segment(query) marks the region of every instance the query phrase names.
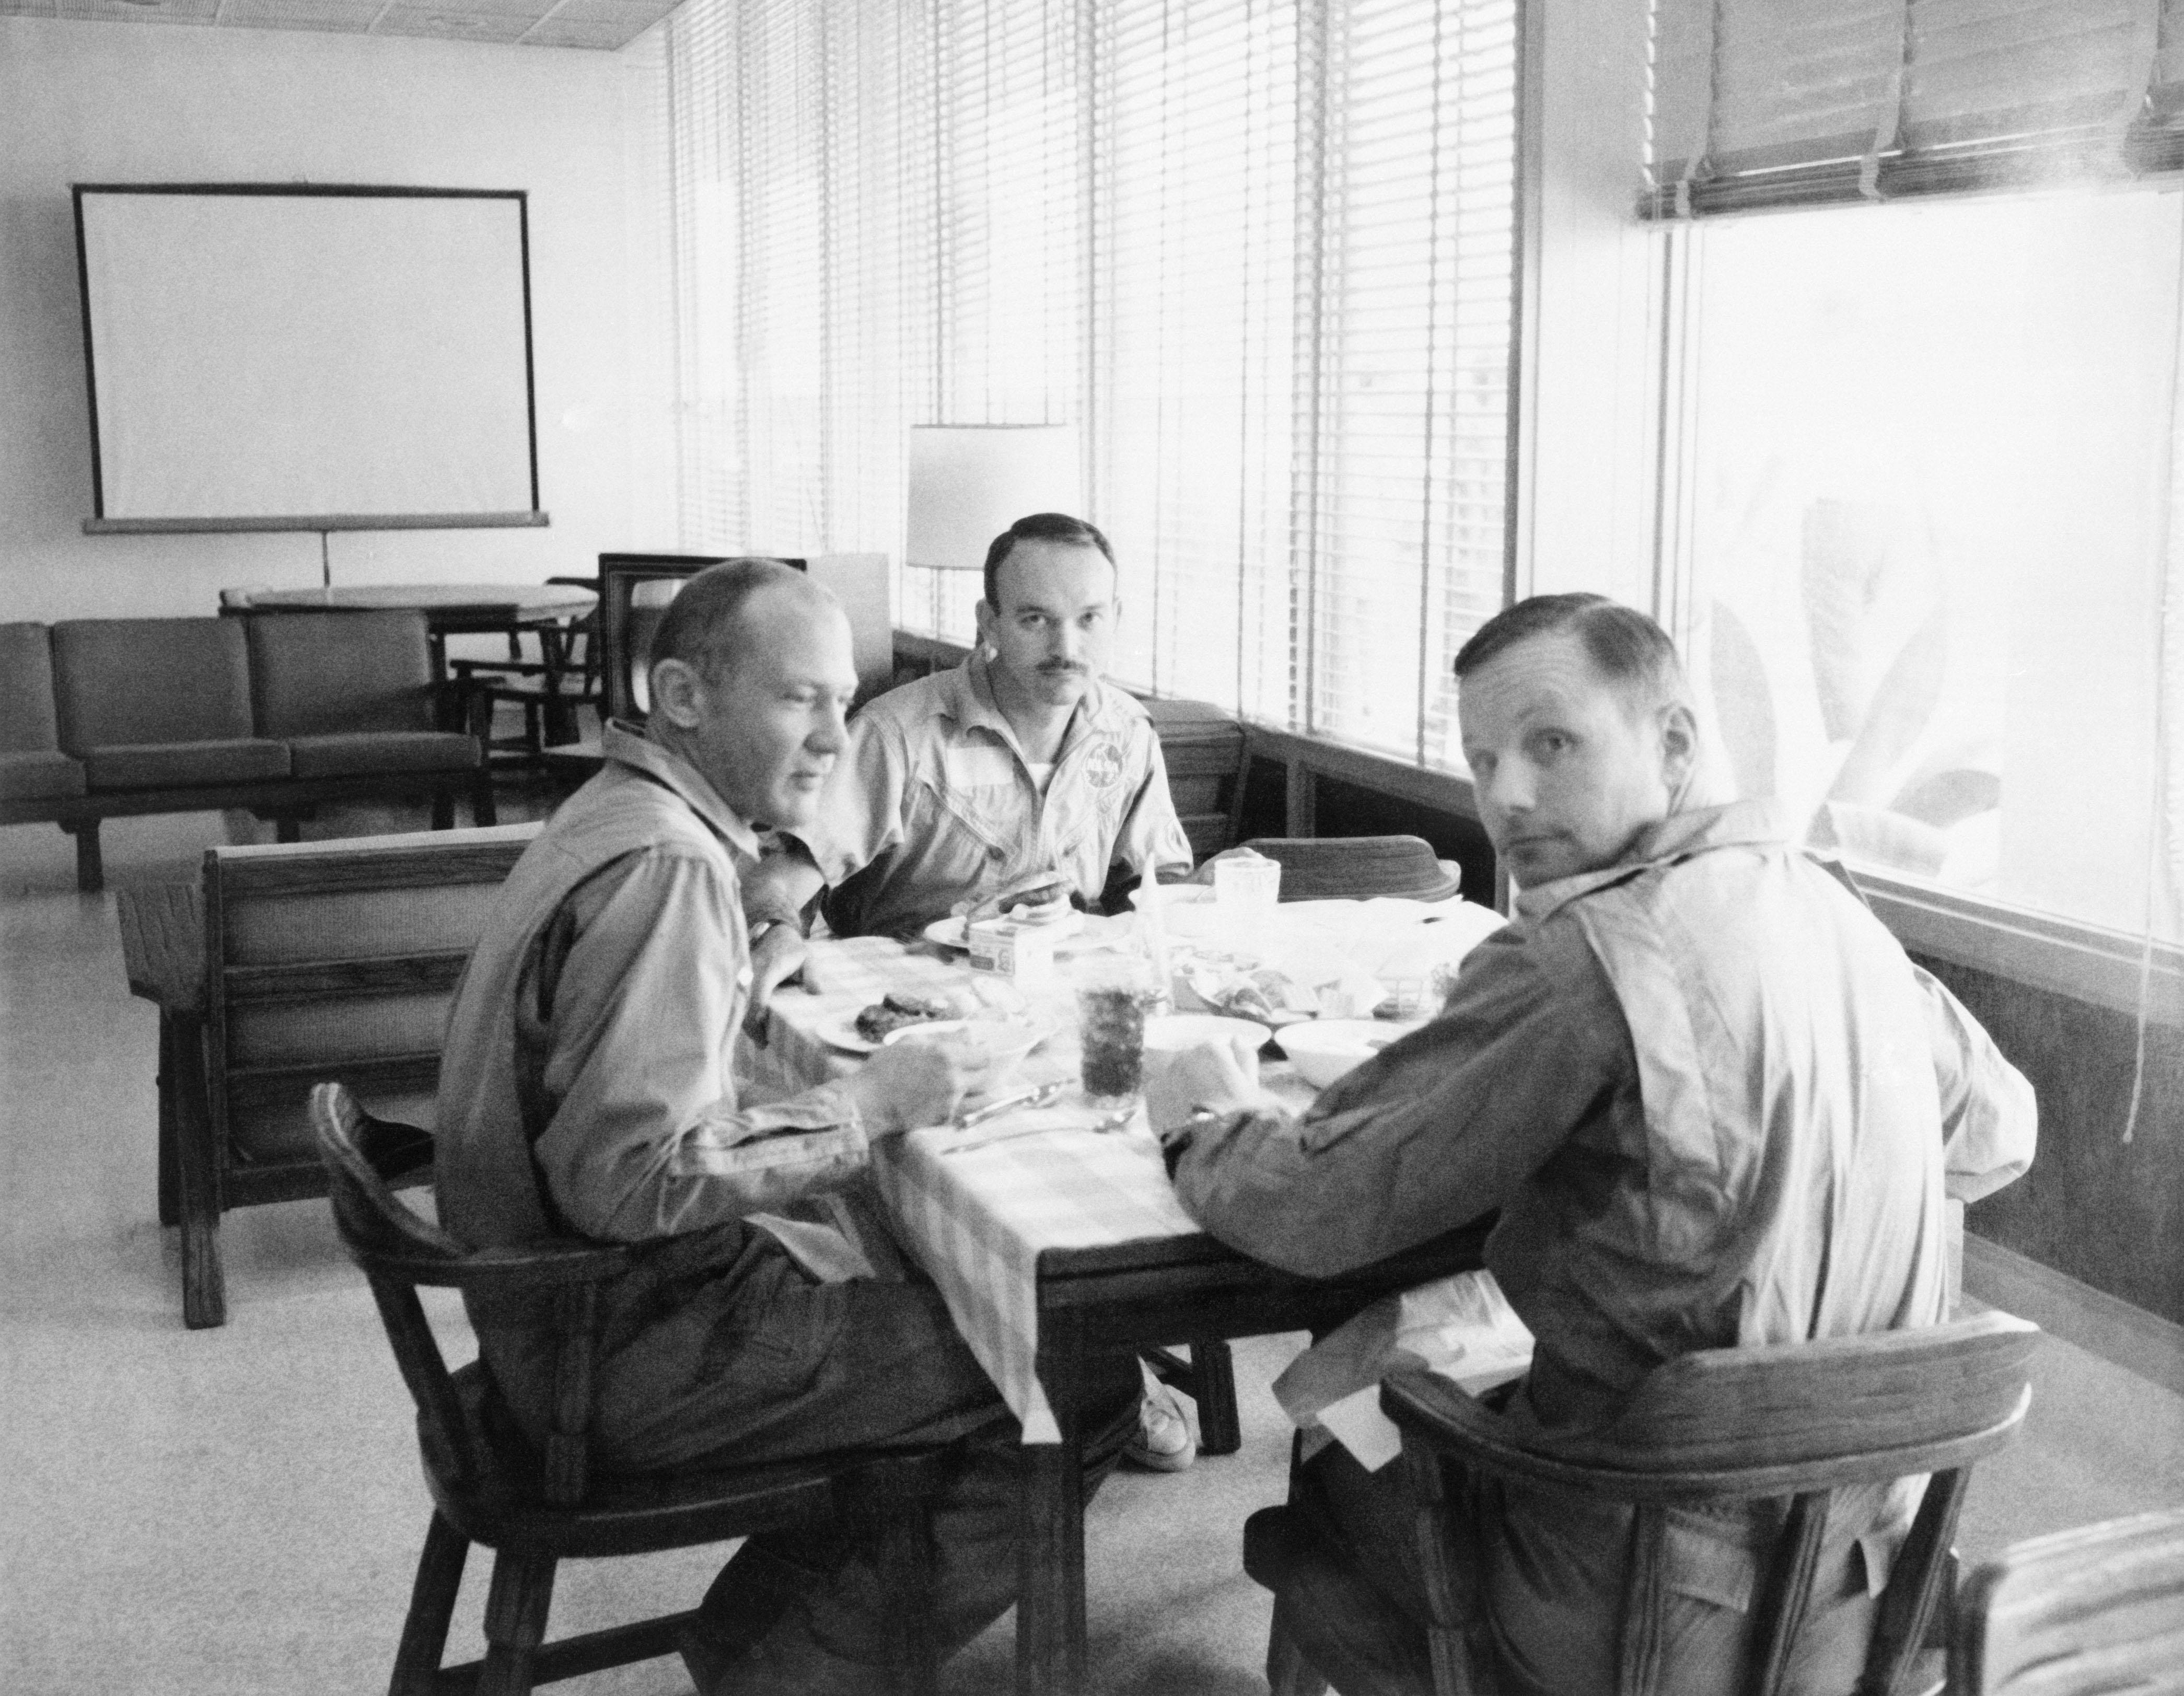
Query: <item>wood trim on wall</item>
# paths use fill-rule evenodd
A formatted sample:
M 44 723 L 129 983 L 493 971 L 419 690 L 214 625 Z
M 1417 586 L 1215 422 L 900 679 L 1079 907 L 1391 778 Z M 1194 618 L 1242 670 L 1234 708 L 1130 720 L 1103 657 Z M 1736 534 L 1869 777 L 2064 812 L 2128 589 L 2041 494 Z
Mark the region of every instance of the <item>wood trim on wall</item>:
M 1876 913 L 1908 950 L 2088 1003 L 2137 1015 L 2143 1003 L 2149 1021 L 2168 1026 L 2184 1025 L 2184 949 L 2162 942 L 2148 946 L 2143 937 L 2031 912 L 1861 870 L 1852 873 Z
M 1983 1236 L 1968 1233 L 1964 1239 L 1964 1290 L 1972 1298 L 2034 1321 L 2052 1335 L 2175 1393 L 2184 1395 L 2184 1328 Z

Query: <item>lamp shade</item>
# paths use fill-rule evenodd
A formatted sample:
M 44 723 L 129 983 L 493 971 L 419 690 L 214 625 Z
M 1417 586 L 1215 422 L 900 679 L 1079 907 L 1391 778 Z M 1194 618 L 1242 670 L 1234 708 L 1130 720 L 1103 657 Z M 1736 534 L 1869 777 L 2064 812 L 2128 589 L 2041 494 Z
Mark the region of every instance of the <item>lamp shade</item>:
M 973 571 L 981 569 L 991 540 L 1020 517 L 1043 511 L 1077 512 L 1081 490 L 1077 430 L 1072 426 L 922 426 L 909 429 L 905 564 L 935 570 Z

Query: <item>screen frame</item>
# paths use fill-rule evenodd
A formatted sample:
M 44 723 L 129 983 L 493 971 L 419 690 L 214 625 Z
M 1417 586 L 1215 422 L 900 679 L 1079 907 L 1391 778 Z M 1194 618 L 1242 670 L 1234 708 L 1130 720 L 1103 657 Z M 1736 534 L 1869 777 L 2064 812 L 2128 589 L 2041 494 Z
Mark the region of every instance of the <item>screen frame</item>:
M 80 183 L 72 185 L 92 474 L 93 515 L 81 524 L 86 534 L 191 533 L 545 527 L 551 520 L 540 504 L 536 378 L 526 191 L 394 186 L 242 182 L 239 183 Z M 515 205 L 521 294 L 525 398 L 530 508 L 511 511 L 400 514 L 321 514 L 227 517 L 210 516 L 109 518 L 106 510 L 84 204 L 86 195 L 476 199 L 511 200 Z

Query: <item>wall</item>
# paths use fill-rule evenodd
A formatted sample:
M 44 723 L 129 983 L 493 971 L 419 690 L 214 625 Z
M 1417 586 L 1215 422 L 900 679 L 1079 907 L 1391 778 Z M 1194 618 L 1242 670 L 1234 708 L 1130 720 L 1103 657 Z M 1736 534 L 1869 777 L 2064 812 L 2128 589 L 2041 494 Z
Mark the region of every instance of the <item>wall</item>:
M 329 546 L 333 581 L 533 581 L 591 570 L 599 550 L 672 545 L 667 321 L 647 215 L 655 204 L 641 146 L 658 61 L 641 43 L 619 53 L 275 31 L 0 18 L 0 619 L 211 613 L 222 585 L 316 586 L 320 577 L 317 535 L 86 536 L 80 522 L 92 512 L 91 461 L 70 185 L 75 182 L 295 181 L 527 189 L 541 500 L 553 522 L 543 529 L 335 533 Z

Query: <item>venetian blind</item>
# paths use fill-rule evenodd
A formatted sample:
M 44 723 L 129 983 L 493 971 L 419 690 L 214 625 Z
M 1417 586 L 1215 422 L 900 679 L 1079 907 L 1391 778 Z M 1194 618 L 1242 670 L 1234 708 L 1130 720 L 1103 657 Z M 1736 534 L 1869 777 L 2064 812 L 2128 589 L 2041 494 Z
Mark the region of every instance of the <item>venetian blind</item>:
M 1126 608 L 1118 677 L 1418 759 L 1448 760 L 1445 673 L 1452 647 L 1504 599 L 1514 153 L 1514 0 L 929 0 L 894 8 L 693 0 L 669 20 L 686 543 L 760 551 L 900 550 L 903 433 L 911 424 L 1067 422 L 1081 426 L 1090 512 L 1117 543 Z M 967 638 L 976 574 L 904 572 L 898 618 L 907 628 Z
M 2033 186 L 2064 178 L 2109 176 L 2184 165 L 2184 0 L 1655 0 L 1652 139 L 1646 208 L 1658 215 L 1910 194 Z

